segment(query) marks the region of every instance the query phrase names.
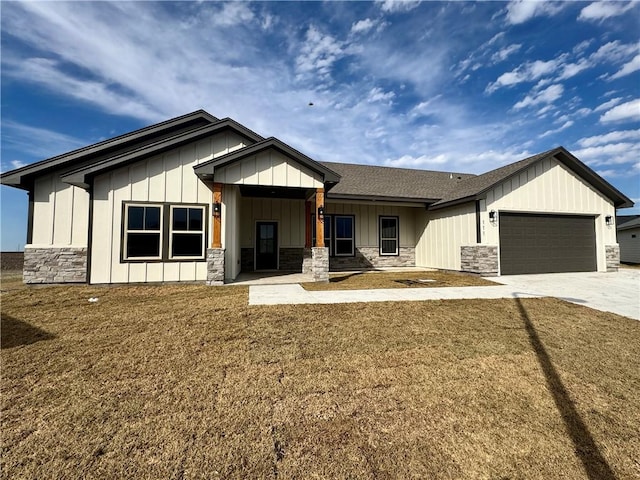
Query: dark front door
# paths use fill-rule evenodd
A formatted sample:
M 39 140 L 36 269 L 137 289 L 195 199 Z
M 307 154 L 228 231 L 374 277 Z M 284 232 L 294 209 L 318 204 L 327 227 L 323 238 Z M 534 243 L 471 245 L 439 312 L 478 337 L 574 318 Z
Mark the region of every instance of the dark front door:
M 278 267 L 278 249 L 277 226 L 277 222 L 257 222 L 256 229 L 256 263 L 255 270 L 276 270 Z
M 516 274 L 596 271 L 596 241 L 594 217 L 565 215 L 501 213 L 499 217 L 500 255 L 501 275 Z

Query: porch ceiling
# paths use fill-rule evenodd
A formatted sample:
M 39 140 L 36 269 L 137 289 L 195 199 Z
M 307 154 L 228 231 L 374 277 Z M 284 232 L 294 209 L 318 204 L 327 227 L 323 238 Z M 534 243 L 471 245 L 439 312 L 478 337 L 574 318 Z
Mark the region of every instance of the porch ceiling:
M 243 197 L 277 198 L 292 199 L 300 199 L 304 200 L 310 196 L 315 191 L 314 189 L 290 187 L 270 186 L 246 185 L 240 185 L 240 192 Z

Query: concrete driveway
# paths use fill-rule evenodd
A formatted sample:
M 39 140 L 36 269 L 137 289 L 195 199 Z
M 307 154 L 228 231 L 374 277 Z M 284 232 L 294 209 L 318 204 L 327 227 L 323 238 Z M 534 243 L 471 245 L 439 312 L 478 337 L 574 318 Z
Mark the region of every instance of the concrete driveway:
M 640 269 L 621 269 L 617 272 L 603 273 L 592 272 L 586 273 L 571 273 L 520 275 L 514 275 L 491 278 L 490 280 L 512 287 L 515 293 L 533 294 L 560 298 L 567 301 L 603 311 L 611 312 L 632 318 L 640 320 Z

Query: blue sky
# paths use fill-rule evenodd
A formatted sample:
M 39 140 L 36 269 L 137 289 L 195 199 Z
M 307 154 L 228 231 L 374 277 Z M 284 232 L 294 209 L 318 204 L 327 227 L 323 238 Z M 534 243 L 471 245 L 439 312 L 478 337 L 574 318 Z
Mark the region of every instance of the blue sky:
M 318 160 L 480 173 L 562 144 L 633 200 L 640 203 L 640 2 L 397 2 L 388 0 L 377 2 L 154 3 L 148 2 L 2 3 L 2 119 L 1 169 L 5 171 L 201 108 L 219 117 L 230 117 L 265 136 L 275 136 Z M 2 186 L 1 250 L 22 249 L 26 236 L 27 193 Z M 637 207 L 619 213 L 640 213 Z

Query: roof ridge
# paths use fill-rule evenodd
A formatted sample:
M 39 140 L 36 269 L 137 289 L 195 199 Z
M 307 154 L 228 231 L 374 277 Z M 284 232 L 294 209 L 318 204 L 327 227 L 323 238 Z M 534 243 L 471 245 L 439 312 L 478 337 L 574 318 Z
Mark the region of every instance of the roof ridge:
M 357 166 L 388 169 L 409 171 L 410 172 L 423 172 L 434 173 L 449 174 L 464 175 L 468 177 L 474 177 L 478 175 L 471 173 L 437 170 L 431 170 L 418 168 L 398 167 L 382 165 L 375 164 L 349 163 L 341 162 L 319 161 L 320 163 L 327 164 L 331 164 L 353 166 Z

